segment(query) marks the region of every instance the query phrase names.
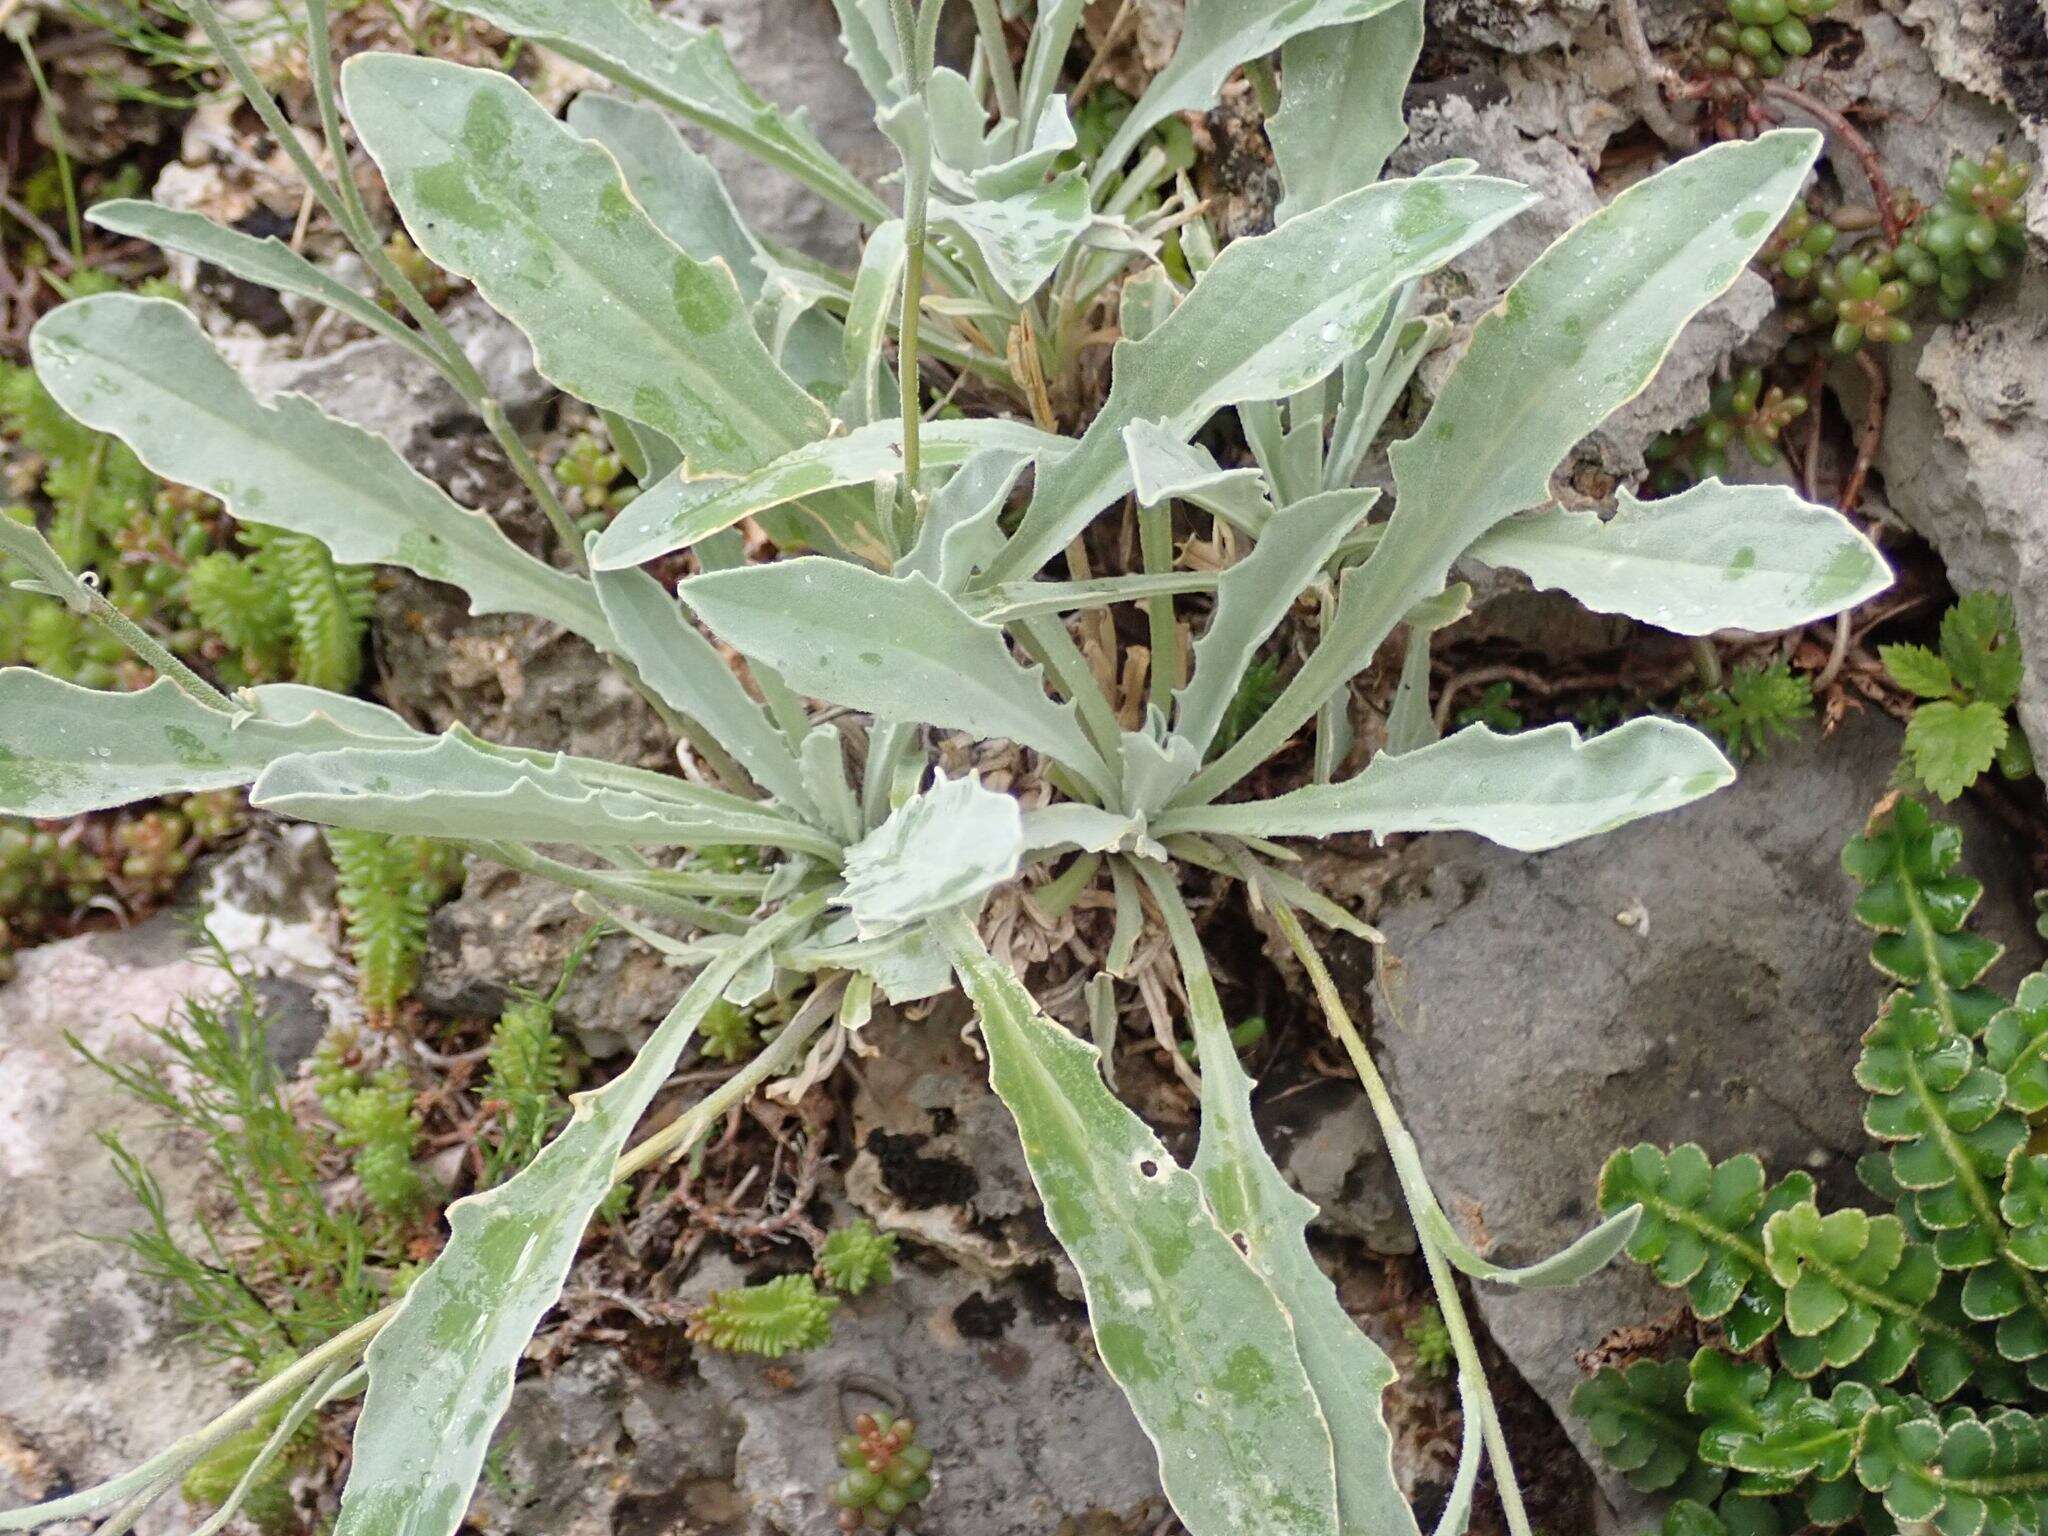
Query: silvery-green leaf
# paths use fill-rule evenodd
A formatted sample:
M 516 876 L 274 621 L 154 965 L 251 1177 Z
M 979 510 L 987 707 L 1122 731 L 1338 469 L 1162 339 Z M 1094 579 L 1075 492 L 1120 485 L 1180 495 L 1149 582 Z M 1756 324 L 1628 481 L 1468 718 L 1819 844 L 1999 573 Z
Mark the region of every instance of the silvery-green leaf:
M 624 569 L 690 545 L 746 518 L 832 489 L 866 485 L 882 477 L 902 474 L 902 420 L 892 417 L 838 436 L 808 443 L 749 473 L 738 476 L 673 477 L 643 492 L 624 507 L 596 541 L 591 557 L 597 569 Z M 935 421 L 921 428 L 920 441 L 925 464 L 935 470 L 962 464 L 978 450 L 998 448 L 1024 454 L 1050 453 L 1071 445 L 1022 422 L 991 418 Z M 855 548 L 885 557 L 879 531 L 865 530 Z
M 1164 858 L 1164 850 L 1149 838 L 1143 817 L 1121 814 L 1077 802 L 1063 802 L 1023 813 L 1023 832 L 1026 850 L 1031 853 L 1071 846 L 1084 852 L 1131 852 L 1143 857 Z
M 675 471 L 681 464 L 681 451 L 658 433 L 613 411 L 602 410 L 601 415 L 612 443 L 633 479 L 643 485 L 649 484 Z
M 1019 147 L 1015 141 L 1019 124 L 1005 119 L 992 126 L 971 84 L 955 71 L 942 67 L 934 71 L 928 85 L 935 177 L 960 199 L 1004 199 L 1038 186 L 1053 169 L 1060 156 L 1075 146 L 1076 136 L 1064 97 L 1051 97 L 1029 144 Z
M 596 572 L 595 586 L 620 654 L 637 668 L 643 680 L 671 707 L 696 721 L 770 794 L 801 809 L 809 806 L 800 766 L 779 731 L 712 644 L 687 620 L 675 598 L 644 571 Z
M 825 724 L 813 727 L 802 739 L 799 756 L 810 803 L 817 808 L 821 824 L 831 828 L 848 843 L 862 836 L 864 823 L 856 796 L 848 777 L 844 737 L 835 725 Z
M 1121 743 L 1124 806 L 1131 814 L 1148 817 L 1163 807 L 1192 776 L 1202 761 L 1200 754 L 1188 740 L 1168 732 L 1159 711 L 1149 708 L 1144 730 L 1123 732 Z
M 1108 1091 L 1100 1076 L 1097 1051 L 1043 1016 L 1015 975 L 991 957 L 967 920 L 956 914 L 940 920 L 940 933 L 980 1019 L 994 1089 L 1017 1121 L 1028 1163 L 1049 1224 L 1081 1276 L 1099 1354 L 1158 1450 L 1162 1484 L 1192 1536 L 1334 1536 L 1338 1529 L 1331 1436 L 1298 1355 L 1294 1327 L 1284 1307 L 1206 1209 L 1196 1176 L 1179 1166 L 1147 1126 Z
M 1078 169 L 1053 181 L 996 199 L 959 204 L 934 200 L 929 211 L 933 225 L 962 237 L 977 251 L 997 284 L 1016 304 L 1026 302 L 1046 280 L 1093 220 L 1088 191 Z
M 751 314 L 730 270 L 688 256 L 659 230 L 627 190 L 618 161 L 556 119 L 509 76 L 426 58 L 367 52 L 351 58 L 341 71 L 350 114 L 365 148 L 378 163 L 415 244 L 440 266 L 472 280 L 485 298 L 532 339 L 538 371 L 577 397 L 645 424 L 678 445 L 696 471 L 745 470 L 826 432 L 827 416 L 773 361 L 755 331 Z
M 1169 63 L 1154 77 L 1098 161 L 1097 181 L 1116 171 L 1155 125 L 1177 112 L 1209 109 L 1230 73 L 1245 61 L 1265 56 L 1299 33 L 1368 20 L 1403 0 L 1267 0 L 1188 0 L 1179 42 Z M 1335 134 L 1349 133 L 1350 124 L 1331 120 L 1326 131 Z
M 102 692 L 81 688 L 36 671 L 6 667 L 0 677 L 0 813 L 39 819 L 65 818 L 176 792 L 198 792 L 248 784 L 279 756 L 370 743 L 391 748 L 432 742 L 380 706 L 293 685 L 271 685 L 246 690 L 238 700 L 249 712 L 235 716 L 202 705 L 166 678 L 136 692 Z
M 680 596 L 714 632 L 746 656 L 763 659 L 803 694 L 894 720 L 915 721 L 1012 740 L 1056 759 L 1099 784 L 1107 771 L 1080 726 L 1073 706 L 1048 697 L 1039 671 L 1012 656 L 999 630 L 974 619 L 922 575 L 893 579 L 838 560 L 806 557 L 700 575 L 681 584 Z
M 1020 119 L 1026 127 L 1033 127 L 1049 108 L 1070 45 L 1087 5 L 1087 0 L 1046 0 L 1038 5 L 1019 76 Z
M 196 258 L 241 278 L 278 291 L 299 295 L 340 313 L 429 360 L 434 354 L 418 334 L 366 296 L 329 274 L 274 237 L 258 238 L 219 224 L 200 214 L 133 199 L 119 199 L 96 204 L 85 215 L 88 221 L 111 232 L 143 239 L 163 248 Z
M 844 866 L 845 883 L 841 897 L 863 934 L 878 933 L 973 902 L 1015 877 L 1025 846 L 1020 808 L 1012 796 L 987 790 L 972 774 L 953 779 L 940 778 L 894 811 L 877 829 L 847 849 Z
M 891 219 L 873 231 L 864 245 L 844 328 L 844 365 L 849 384 L 836 412 L 849 426 L 858 427 L 879 420 L 901 404 L 896 394 L 896 378 L 884 354 L 907 260 L 905 229 L 901 219 Z
M 832 0 L 838 17 L 842 52 L 878 108 L 891 106 L 902 96 L 902 61 L 887 0 Z
M 1171 314 L 1180 300 L 1181 294 L 1173 279 L 1162 267 L 1149 267 L 1127 279 L 1118 296 L 1119 333 L 1123 340 L 1143 341 Z
M 1183 499 L 1224 520 L 1239 531 L 1256 539 L 1274 512 L 1265 473 L 1255 465 L 1225 471 L 1205 447 L 1184 440 L 1168 423 L 1141 419 L 1124 427 L 1123 436 L 1133 487 L 1140 506 L 1150 508 L 1167 499 Z
M 72 417 L 124 440 L 147 466 L 168 480 L 205 491 L 225 502 L 237 518 L 312 536 L 344 564 L 391 564 L 466 590 L 474 613 L 523 612 L 557 623 L 603 647 L 610 637 L 589 585 L 522 552 L 485 516 L 462 507 L 410 468 L 387 441 L 327 415 L 303 396 L 283 395 L 261 402 L 203 334 L 190 310 L 168 301 L 110 293 L 65 304 L 42 318 L 30 339 L 39 379 Z
M 1267 837 L 1322 837 L 1341 832 L 1467 831 L 1526 853 L 1550 848 L 1690 803 L 1733 781 L 1734 771 L 1708 738 L 1689 727 L 1661 718 L 1642 718 L 1585 741 L 1563 722 L 1507 736 L 1478 724 L 1433 745 L 1398 755 L 1381 753 L 1358 776 L 1338 784 L 1309 786 L 1268 800 L 1172 810 L 1155 822 L 1160 835 L 1187 830 Z
M 1318 1208 L 1288 1185 L 1263 1144 L 1251 1108 L 1251 1081 L 1242 1068 L 1194 925 L 1165 865 L 1137 865 L 1164 917 L 1182 969 L 1201 1076 L 1201 1132 L 1192 1169 L 1214 1220 L 1233 1239 L 1292 1319 L 1299 1355 L 1334 1443 L 1339 1529 L 1347 1536 L 1395 1536 L 1418 1529 L 1393 1469 L 1393 1437 L 1382 1410 L 1382 1396 L 1397 1376 L 1391 1359 L 1354 1324 L 1307 1244 L 1307 1227 Z
M 797 179 L 864 222 L 874 224 L 888 217 L 888 208 L 827 151 L 810 130 L 802 112 L 783 113 L 762 99 L 734 70 L 720 34 L 657 12 L 647 0 L 460 0 L 450 8 L 482 18 L 503 31 L 539 42 L 683 116 L 686 120 L 732 142 Z
M 1424 38 L 1424 0 L 1400 0 L 1375 16 L 1346 25 L 1302 32 L 1289 39 L 1281 49 L 1282 109 L 1267 123 L 1268 134 L 1286 192 L 1275 213 L 1279 223 L 1380 178 L 1388 156 L 1407 138 L 1403 97 Z
M 397 1313 L 368 1349 L 369 1391 L 353 1437 L 353 1458 L 335 1536 L 452 1536 L 466 1513 L 492 1435 L 510 1400 L 515 1373 L 534 1328 L 558 1299 L 589 1220 L 612 1187 L 615 1163 L 649 1104 L 667 1081 L 692 1034 L 742 966 L 816 914 L 816 897 L 771 918 L 703 968 L 627 1069 L 598 1091 L 576 1095 L 572 1119 L 527 1167 L 496 1188 L 458 1200 L 446 1213 L 451 1236 L 439 1256 L 407 1288 Z
M 1481 535 L 1511 514 L 1546 502 L 1551 476 L 1575 444 L 1646 386 L 1689 319 L 1733 285 L 1799 193 L 1821 145 L 1810 130 L 1774 130 L 1754 140 L 1717 144 L 1637 183 L 1553 244 L 1479 323 L 1418 433 L 1392 447 L 1397 503 L 1371 560 L 1345 574 L 1335 617 L 1322 644 L 1268 711 L 1188 788 L 1190 799 L 1211 799 L 1275 751 L 1339 687 L 1367 665 L 1412 605 L 1442 590 L 1452 562 Z M 1267 240 L 1329 214 L 1327 209 L 1295 219 Z
M 0 556 L 10 557 L 26 567 L 44 594 L 60 600 L 75 613 L 85 613 L 93 606 L 89 592 L 76 573 L 72 572 L 50 543 L 32 523 L 20 522 L 6 512 L 0 512 Z
M 914 924 L 882 936 L 859 938 L 851 914 L 842 913 L 822 927 L 809 943 L 778 951 L 778 961 L 789 969 L 809 971 L 854 970 L 870 977 L 891 1003 L 902 1005 L 938 996 L 954 989 L 952 966 L 927 924 Z
M 1388 711 L 1385 751 L 1397 754 L 1428 746 L 1441 738 L 1430 705 L 1429 691 L 1432 635 L 1463 618 L 1468 613 L 1472 591 L 1470 585 L 1459 581 L 1437 597 L 1418 603 L 1405 618 L 1408 630 L 1402 670 Z
M 615 766 L 552 754 L 514 754 L 450 734 L 423 748 L 356 747 L 299 753 L 273 761 L 254 782 L 251 803 L 298 819 L 385 833 L 473 840 L 598 845 L 698 846 L 740 843 L 835 855 L 836 845 L 822 834 L 756 804 L 651 774 L 638 776 L 655 784 L 627 788 Z
M 1169 318 L 1142 342 L 1120 342 L 1114 351 L 1112 392 L 1075 450 L 1040 475 L 1033 502 L 1011 543 L 984 574 L 989 583 L 1031 576 L 1133 483 L 1122 430 L 1138 420 L 1162 421 L 1183 440 L 1225 404 L 1286 397 L 1327 375 L 1369 338 L 1390 294 L 1408 279 L 1434 269 L 1505 222 L 1533 200 L 1533 194 L 1510 182 L 1474 177 L 1390 182 L 1362 189 L 1263 236 L 1235 241 L 1222 253 Z
M 974 571 L 1002 546 L 999 516 L 1030 457 L 1012 449 L 988 448 L 975 452 L 932 497 L 912 547 L 894 569 L 897 576 L 919 573 L 950 594 L 960 591 Z
M 1271 634 L 1337 547 L 1380 498 L 1376 489 L 1331 491 L 1300 500 L 1272 514 L 1250 552 L 1220 575 L 1213 617 L 1193 648 L 1194 667 L 1189 684 L 1176 695 L 1175 734 L 1190 743 L 1198 760 L 1205 755 L 1259 645 Z
M 1729 628 L 1763 633 L 1787 629 L 1854 607 L 1890 585 L 1891 571 L 1875 547 L 1837 511 L 1806 502 L 1786 486 L 1726 485 L 1712 478 L 1678 495 L 1646 503 L 1623 491 L 1618 512 L 1604 522 L 1597 513 L 1556 509 L 1503 522 L 1474 543 L 1469 553 L 1486 564 L 1520 569 L 1540 588 L 1560 588 L 1594 611 L 1617 613 L 1682 634 L 1702 635 Z

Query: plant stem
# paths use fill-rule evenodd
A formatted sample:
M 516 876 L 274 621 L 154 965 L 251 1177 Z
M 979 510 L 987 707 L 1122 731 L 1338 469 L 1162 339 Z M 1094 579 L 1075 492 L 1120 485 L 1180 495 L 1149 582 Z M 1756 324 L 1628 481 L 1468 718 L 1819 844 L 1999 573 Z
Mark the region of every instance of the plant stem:
M 1782 81 L 1770 81 L 1759 87 L 1759 98 L 1780 102 L 1814 119 L 1842 140 L 1857 158 L 1870 185 L 1887 244 L 1896 246 L 1905 230 L 1894 203 L 1893 193 L 1877 151 L 1845 115 L 1801 90 Z
M 921 420 L 918 331 L 920 322 L 929 204 L 928 148 L 905 156 L 904 216 L 906 249 L 898 353 L 905 492 L 915 502 L 921 467 L 919 432 Z M 891 0 L 891 10 L 911 94 L 922 96 L 926 87 L 918 56 L 918 30 L 911 0 Z M 929 7 L 939 0 L 924 0 Z

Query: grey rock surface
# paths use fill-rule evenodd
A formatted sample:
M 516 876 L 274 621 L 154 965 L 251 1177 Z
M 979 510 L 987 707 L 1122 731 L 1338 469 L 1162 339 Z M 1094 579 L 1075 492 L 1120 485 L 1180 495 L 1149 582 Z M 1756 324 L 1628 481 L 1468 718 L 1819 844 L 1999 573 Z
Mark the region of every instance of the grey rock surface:
M 1825 742 L 1785 748 L 1747 771 L 1737 785 L 1685 810 L 1543 855 L 1527 856 L 1458 835 L 1429 840 L 1418 893 L 1392 903 L 1379 920 L 1401 965 L 1393 1010 L 1378 1001 L 1375 1043 L 1444 1206 L 1499 1263 L 1523 1263 L 1556 1251 L 1597 1218 L 1594 1179 L 1611 1150 L 1640 1141 L 1699 1141 L 1716 1158 L 1753 1150 L 1775 1171 L 1809 1168 L 1831 1197 L 1856 1198 L 1851 1165 L 1867 1145 L 1851 1070 L 1859 1039 L 1887 989 L 1866 958 L 1870 936 L 1853 921 L 1838 852 L 1886 791 L 1901 739 L 1896 725 L 1859 716 Z M 1617 1327 L 1668 1316 L 1680 1300 L 1625 1262 L 1571 1290 L 1521 1293 L 1480 1286 L 1479 1305 L 1493 1337 L 1587 1453 L 1592 1447 L 1564 1404 L 1580 1374 L 1572 1358 Z M 2022 856 L 2000 824 L 1963 806 L 1950 812 L 1964 827 L 1970 867 L 1988 885 L 1979 926 L 2012 947 L 1992 980 L 2009 982 L 2038 959 Z M 1609 1494 L 1625 1504 L 1626 1488 L 1610 1478 Z
M 122 933 L 75 938 L 22 952 L 17 979 L 0 988 L 0 1384 L 0 1508 L 79 1490 L 139 1462 L 223 1408 L 231 1394 L 218 1368 L 177 1343 L 168 1298 L 137 1272 L 126 1250 L 94 1239 L 124 1232 L 139 1213 L 97 1135 L 136 1122 L 133 1102 L 65 1043 L 68 1032 L 101 1056 L 133 1063 L 158 1049 L 141 1026 L 160 1024 L 184 997 L 222 987 L 222 972 L 191 958 L 185 932 L 166 914 Z M 167 1155 L 152 1160 L 174 1220 L 195 1208 L 197 1158 Z M 191 1527 L 175 1496 L 137 1527 L 147 1536 Z M 151 1146 L 146 1137 L 130 1137 L 137 1151 Z

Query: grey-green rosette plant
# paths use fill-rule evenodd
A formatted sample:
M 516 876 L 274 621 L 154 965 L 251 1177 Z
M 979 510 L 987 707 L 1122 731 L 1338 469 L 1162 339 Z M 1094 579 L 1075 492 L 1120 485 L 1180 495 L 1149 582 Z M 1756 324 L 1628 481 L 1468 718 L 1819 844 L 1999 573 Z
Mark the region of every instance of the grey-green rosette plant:
M 1721 752 L 1683 723 L 1642 718 L 1588 741 L 1564 724 L 1505 737 L 1479 725 L 1437 741 L 1428 704 L 1428 636 L 1465 610 L 1453 563 L 1470 558 L 1679 633 L 1782 629 L 1842 611 L 1888 583 L 1882 559 L 1843 519 L 1780 488 L 1706 485 L 1608 516 L 1551 507 L 1550 479 L 1575 444 L 1645 387 L 1686 322 L 1728 288 L 1793 204 L 1820 147 L 1807 131 L 1719 145 L 1638 182 L 1551 247 L 1477 326 L 1417 432 L 1391 447 L 1392 496 L 1356 483 L 1413 370 L 1449 327 L 1424 313 L 1427 276 L 1533 203 L 1536 194 L 1459 162 L 1381 182 L 1421 33 L 1421 0 L 1190 0 L 1179 50 L 1091 163 L 1055 83 L 1083 7 L 1046 0 L 1017 68 L 996 0 L 973 0 L 980 43 L 966 75 L 934 66 L 940 0 L 838 0 L 848 52 L 903 160 L 901 216 L 735 75 L 719 39 L 628 0 L 463 0 L 455 7 L 567 55 L 618 85 L 554 117 L 508 77 L 424 58 L 365 54 L 331 77 L 322 0 L 310 0 L 314 86 L 328 145 L 343 145 L 342 107 L 417 245 L 530 336 L 541 373 L 602 413 L 644 491 L 586 545 L 435 313 L 390 259 L 351 178 L 328 179 L 202 3 L 198 14 L 321 202 L 394 298 L 398 318 L 282 246 L 146 203 L 100 207 L 95 220 L 334 307 L 442 372 L 472 403 L 562 537 L 558 564 L 531 556 L 365 433 L 296 396 L 258 397 L 177 305 L 112 294 L 64 305 L 35 330 L 35 366 L 64 409 L 245 518 L 319 539 L 345 564 L 392 564 L 467 590 L 474 612 L 527 614 L 600 650 L 675 729 L 684 776 L 413 728 L 378 705 L 292 685 L 220 693 L 110 608 L 29 529 L 0 519 L 0 542 L 54 599 L 101 617 L 163 675 L 141 693 L 95 693 L 22 669 L 0 674 L 0 812 L 58 818 L 159 794 L 246 785 L 257 807 L 335 827 L 434 837 L 565 885 L 695 973 L 640 1053 L 516 1177 L 450 1207 L 448 1245 L 397 1303 L 280 1372 L 211 1424 L 114 1482 L 0 1518 L 4 1530 L 111 1507 L 119 1528 L 217 1442 L 267 1413 L 281 1443 L 316 1405 L 366 1385 L 339 1536 L 449 1536 L 463 1517 L 526 1340 L 558 1296 L 587 1222 L 616 1180 L 692 1145 L 732 1102 L 795 1064 L 825 1026 L 960 988 L 977 1008 L 995 1090 L 1014 1116 L 1051 1226 L 1081 1275 L 1101 1356 L 1157 1447 L 1165 1490 L 1194 1536 L 1391 1536 L 1419 1530 L 1396 1485 L 1381 1400 L 1394 1368 L 1344 1312 L 1304 1238 L 1313 1208 L 1286 1185 L 1254 1132 L 1249 1091 L 1182 888 L 1187 870 L 1236 880 L 1290 935 L 1365 1083 L 1398 1163 L 1458 1362 L 1467 1438 L 1442 1532 L 1464 1529 L 1481 1460 L 1490 1460 L 1513 1530 L 1528 1529 L 1452 1270 L 1510 1285 L 1566 1284 L 1614 1255 L 1638 1219 L 1626 1210 L 1548 1263 L 1506 1272 L 1469 1249 L 1446 1218 L 1301 921 L 1374 935 L 1294 872 L 1280 840 L 1457 828 L 1533 852 L 1685 804 L 1731 780 Z M 1201 1144 L 1185 1168 L 1104 1083 L 1095 1049 L 1047 1017 L 976 930 L 989 895 L 1049 860 L 1114 890 L 1117 936 L 1086 996 L 1101 1014 L 1152 908 L 1181 970 L 1201 1070 Z M 1278 55 L 1279 106 L 1269 128 L 1287 191 L 1273 232 L 1216 249 L 1153 131 L 1174 113 L 1206 106 L 1240 63 Z M 829 271 L 753 236 L 669 114 L 752 151 L 870 227 L 857 271 Z M 635 1125 L 709 1011 L 808 981 L 794 1020 L 719 1090 L 628 1152 Z M 1138 602 L 1155 635 L 1149 710 L 1125 729 L 1067 626 L 1070 615 Z M 1087 304 L 1122 279 L 1113 388 L 1078 439 L 1044 430 Z M 1405 625 L 1405 659 L 1385 747 L 1347 779 L 1349 684 Z M 1260 715 L 1220 731 L 1257 652 L 1305 596 L 1320 601 L 1321 634 Z M 1056 564 L 1078 535 L 1128 497 L 1136 501 L 1144 568 L 1104 577 Z M 1031 802 L 936 768 L 939 733 L 1021 751 Z M 1174 568 L 1174 507 L 1229 527 L 1240 556 L 1220 571 Z M 1240 787 L 1305 728 L 1315 739 L 1310 783 L 1261 799 Z M 1029 413 L 926 420 L 925 373 Z M 1256 463 L 1224 469 L 1193 435 L 1233 408 Z M 751 518 L 781 557 L 748 564 L 728 530 Z M 688 548 L 699 570 L 672 591 L 642 567 Z M 1206 617 L 1183 670 L 1175 610 Z

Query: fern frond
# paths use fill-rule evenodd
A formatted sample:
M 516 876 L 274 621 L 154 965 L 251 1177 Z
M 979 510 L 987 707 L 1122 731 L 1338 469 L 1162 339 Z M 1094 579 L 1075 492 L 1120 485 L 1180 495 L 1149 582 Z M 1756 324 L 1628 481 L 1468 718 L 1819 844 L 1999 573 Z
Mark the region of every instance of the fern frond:
M 352 691 L 359 676 L 366 621 L 364 572 L 347 572 L 336 565 L 325 546 L 306 535 L 276 534 L 266 547 L 265 555 L 275 562 L 290 615 L 292 670 L 295 681 L 337 692 Z
M 325 836 L 339 875 L 338 894 L 366 1008 L 374 1019 L 385 1020 L 411 992 L 426 945 L 429 915 L 454 885 L 446 852 L 428 839 L 330 827 Z
M 1982 884 L 1957 870 L 1962 848 L 1960 832 L 1950 824 L 1933 822 L 1921 802 L 1903 797 L 1890 811 L 1844 848 L 1843 867 L 1864 888 L 1852 908 L 1858 920 L 1878 935 L 1870 954 L 1874 965 L 1939 1014 L 1945 1027 L 1974 1039 L 2005 1004 L 1979 982 L 2004 951 L 1999 944 L 1964 927 L 1982 895 Z
M 1569 1406 L 1583 1421 L 1606 1461 L 1634 1487 L 1645 1492 L 1669 1492 L 1685 1499 L 1712 1500 L 1724 1485 L 1724 1469 L 1699 1457 L 1700 1438 L 1708 1424 L 1688 1407 L 1689 1374 L 1685 1361 L 1641 1361 L 1622 1367 L 1607 1367 L 1574 1388 Z
M 688 1339 L 720 1351 L 776 1358 L 792 1350 L 810 1350 L 821 1346 L 830 1339 L 833 1315 L 839 1306 L 839 1298 L 818 1291 L 809 1273 L 782 1276 L 760 1284 L 714 1292 L 689 1321 L 686 1331 Z

